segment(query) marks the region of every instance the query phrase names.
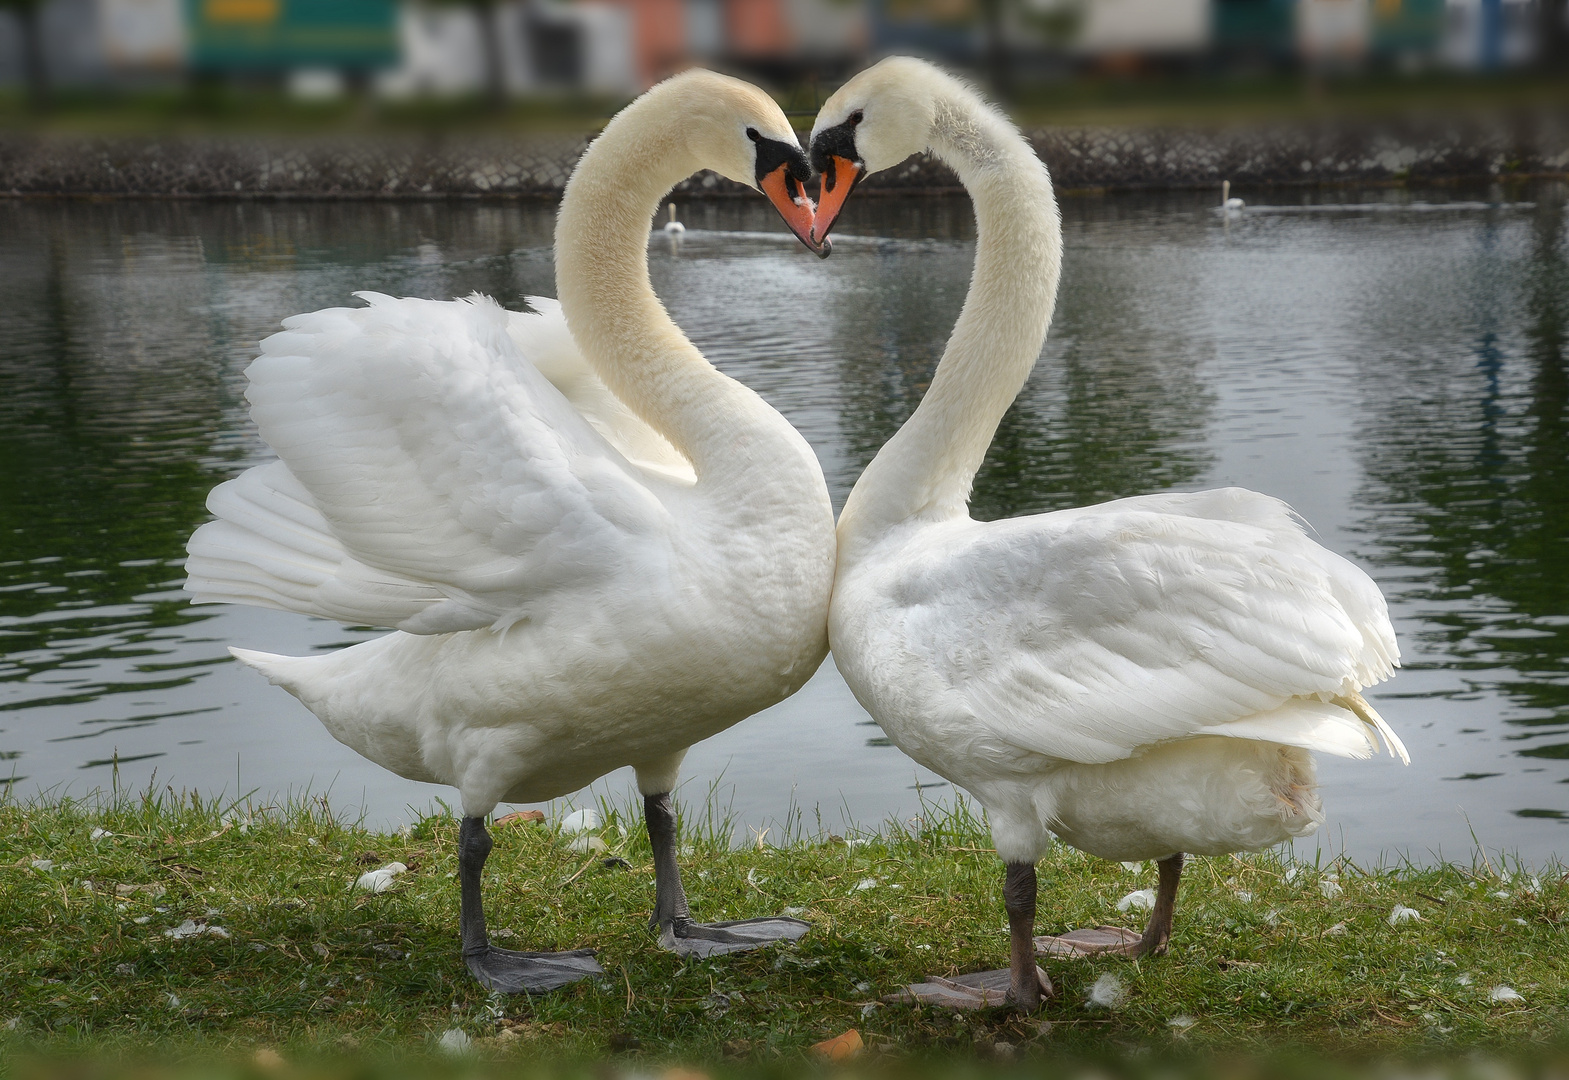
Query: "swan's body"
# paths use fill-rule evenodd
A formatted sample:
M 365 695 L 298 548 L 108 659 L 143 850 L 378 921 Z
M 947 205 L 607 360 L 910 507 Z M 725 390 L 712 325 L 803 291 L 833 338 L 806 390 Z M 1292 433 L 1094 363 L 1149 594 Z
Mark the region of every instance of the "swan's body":
M 191 538 L 188 586 L 197 600 L 251 603 L 398 630 L 326 656 L 287 657 L 235 650 L 235 655 L 302 700 L 338 740 L 404 777 L 457 787 L 465 814 L 466 846 L 483 863 L 483 819 L 499 801 L 540 801 L 565 794 L 624 764 L 635 767 L 654 833 L 674 833 L 668 797 L 686 748 L 798 690 L 827 654 L 825 623 L 834 562 L 832 513 L 820 467 L 806 441 L 755 393 L 711 367 L 669 318 L 648 284 L 647 223 L 673 183 L 705 166 L 782 193 L 807 173 L 789 125 L 772 100 L 742 82 L 693 71 L 658 86 L 608 124 L 567 185 L 556 230 L 559 302 L 535 301 L 540 314 L 510 315 L 486 299 L 441 302 L 368 296 L 369 308 L 325 310 L 289 319 L 248 371 L 253 419 L 280 459 L 219 487 L 209 502 L 218 519 Z M 655 917 L 670 938 L 690 925 L 672 856 L 655 836 L 660 888 Z M 702 951 L 731 951 L 746 944 L 718 935 Z M 487 986 L 522 988 L 475 968 Z M 465 952 L 473 959 L 465 879 Z M 776 196 L 786 214 L 802 205 Z
M 814 235 L 820 242 L 855 180 L 927 147 L 954 168 L 974 198 L 979 236 L 970 293 L 930 388 L 913 416 L 878 454 L 852 490 L 838 525 L 839 561 L 829 627 L 836 663 L 857 697 L 901 750 L 976 796 L 988 813 L 998 854 L 1009 864 L 1008 900 L 1014 952 L 1012 971 L 970 987 L 980 1004 L 1004 986 L 1024 1006 L 1039 999 L 1030 939 L 1034 912 L 1034 867 L 1053 835 L 1108 860 L 1162 859 L 1162 900 L 1137 951 L 1164 950 L 1182 852 L 1216 853 L 1262 848 L 1311 831 L 1322 821 L 1310 750 L 1367 758 L 1379 740 L 1404 759 L 1400 742 L 1358 693 L 1390 675 L 1399 655 L 1382 597 L 1365 573 L 1310 540 L 1284 503 L 1241 489 L 1147 496 L 1004 521 L 977 523 L 967 513 L 970 484 L 999 421 L 1030 373 L 1042 346 L 1055 299 L 1061 255 L 1060 224 L 1047 171 L 1014 128 L 964 84 L 917 60 L 885 61 L 849 82 L 824 107 L 813 133 L 813 161 L 826 178 Z
M 669 203 L 667 209 L 667 220 L 663 227 L 665 233 L 672 236 L 684 233 L 686 229 L 683 223 L 676 218 L 676 208 L 674 203 Z
M 1357 689 L 1388 676 L 1394 649 L 1381 599 L 1364 574 L 1309 540 L 1279 501 L 1238 488 L 1188 494 L 1161 494 L 987 524 L 963 518 L 909 523 L 862 548 L 847 544 L 829 625 L 839 670 L 896 744 L 923 764 L 975 794 L 988 809 L 1000 857 L 1034 863 L 1056 835 L 1079 849 L 1112 860 L 1160 859 L 1178 852 L 1213 854 L 1262 848 L 1313 831 L 1322 820 L 1309 749 L 1366 758 L 1377 746 Z
M 1245 202 L 1241 198 L 1229 196 L 1230 181 L 1223 181 L 1221 207 L 1225 211 L 1229 213 L 1240 213 L 1245 207 Z

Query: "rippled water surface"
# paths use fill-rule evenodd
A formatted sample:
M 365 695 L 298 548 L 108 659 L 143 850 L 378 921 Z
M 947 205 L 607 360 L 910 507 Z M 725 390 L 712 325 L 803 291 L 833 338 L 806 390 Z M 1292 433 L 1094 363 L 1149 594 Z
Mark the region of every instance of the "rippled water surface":
M 1561 186 L 1529 188 L 1296 195 L 1227 219 L 1196 194 L 1066 200 L 1066 261 L 1057 318 L 1037 371 L 1001 427 L 975 490 L 976 516 L 994 518 L 1164 489 L 1240 484 L 1289 499 L 1330 546 L 1369 570 L 1389 595 L 1407 665 L 1398 678 L 1368 695 L 1408 741 L 1414 764 L 1322 762 L 1329 825 L 1313 843 L 1367 857 L 1390 851 L 1468 857 L 1473 838 L 1544 860 L 1569 838 L 1569 253 Z M 228 661 L 227 644 L 298 653 L 366 639 L 373 631 L 238 606 L 189 608 L 180 590 L 183 547 L 212 485 L 269 456 L 245 416 L 243 371 L 258 341 L 290 313 L 349 302 L 357 288 L 441 298 L 481 289 L 509 304 L 552 289 L 550 207 L 476 204 L 47 202 L 0 199 L 0 762 L 18 795 L 124 785 L 156 783 L 230 793 L 330 792 L 334 805 L 389 823 L 451 792 L 395 778 L 336 743 L 296 701 Z M 657 234 L 649 247 L 656 289 L 707 356 L 773 402 L 815 445 L 838 505 L 863 465 L 919 401 L 965 293 L 974 242 L 966 200 L 864 200 L 851 208 L 834 258 L 820 263 L 786 235 L 761 201 L 682 208 L 689 230 L 678 245 Z M 781 818 L 792 804 L 872 824 L 948 791 L 882 740 L 829 664 L 798 696 L 696 748 L 686 761 L 687 798 L 701 798 L 711 780 L 749 823 Z M 631 788 L 623 772 L 601 783 L 615 795 Z

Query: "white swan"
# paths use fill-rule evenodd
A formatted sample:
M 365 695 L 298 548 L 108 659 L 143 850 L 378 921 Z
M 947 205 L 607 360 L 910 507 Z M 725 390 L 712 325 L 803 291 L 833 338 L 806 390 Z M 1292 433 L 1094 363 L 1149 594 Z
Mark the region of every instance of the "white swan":
M 1240 198 L 1229 196 L 1230 184 L 1229 179 L 1222 182 L 1222 197 L 1220 208 L 1228 214 L 1239 213 L 1245 209 L 1245 202 Z
M 911 988 L 914 997 L 964 1006 L 1014 1001 L 1031 1009 L 1047 984 L 1034 953 L 1114 947 L 1133 954 L 1165 949 L 1183 854 L 1261 848 L 1313 830 L 1322 819 L 1309 749 L 1362 758 L 1377 750 L 1375 733 L 1404 760 L 1402 744 L 1357 692 L 1391 675 L 1398 651 L 1382 597 L 1365 573 L 1309 540 L 1284 503 L 1241 489 L 1147 496 L 986 524 L 968 515 L 969 489 L 998 423 L 1038 359 L 1054 304 L 1062 250 L 1059 217 L 1047 171 L 1011 123 L 958 80 L 923 62 L 893 57 L 853 78 L 823 105 L 811 142 L 813 163 L 824 176 L 814 235 L 821 242 L 858 179 L 928 148 L 954 168 L 974 198 L 978 235 L 971 289 L 933 381 L 915 413 L 875 457 L 853 489 L 838 523 L 839 559 L 829 630 L 837 665 L 857 697 L 901 750 L 976 796 L 988 812 L 996 850 L 1008 866 L 1005 891 L 1012 939 L 1010 969 Z M 1144 936 L 1107 930 L 1032 943 L 1036 864 L 1053 834 L 1087 852 L 1113 860 L 1160 859 L 1159 899 Z
M 703 167 L 763 189 L 806 241 L 813 212 L 801 186 L 810 169 L 784 115 L 772 100 L 746 83 L 696 70 L 659 84 L 613 119 L 582 159 L 565 192 L 555 232 L 560 303 L 534 301 L 540 314 L 511 316 L 483 297 L 451 303 L 367 295 L 368 308 L 325 310 L 288 319 L 248 371 L 253 419 L 280 459 L 218 487 L 208 502 L 216 518 L 191 538 L 188 587 L 197 602 L 240 602 L 398 630 L 326 656 L 288 657 L 230 650 L 305 703 L 337 739 L 404 777 L 458 787 L 464 812 L 459 852 L 464 959 L 489 989 L 546 991 L 599 971 L 589 952 L 517 953 L 489 946 L 480 898 L 480 873 L 491 844 L 483 819 L 499 801 L 539 801 L 561 796 L 624 764 L 635 768 L 656 859 L 655 925 L 666 948 L 708 955 L 801 936 L 807 924 L 787 918 L 704 925 L 691 921 L 677 867 L 671 791 L 687 747 L 794 693 L 822 662 L 834 561 L 833 516 L 821 469 L 807 442 L 756 394 L 712 367 L 671 320 L 650 287 L 646 257 L 650 219 L 673 184 Z

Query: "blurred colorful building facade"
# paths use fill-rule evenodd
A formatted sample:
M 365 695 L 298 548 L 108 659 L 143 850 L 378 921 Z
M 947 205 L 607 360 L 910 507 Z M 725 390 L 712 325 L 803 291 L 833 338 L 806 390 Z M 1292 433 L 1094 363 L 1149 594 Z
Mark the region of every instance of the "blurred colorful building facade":
M 692 63 L 714 64 L 783 84 L 822 74 L 830 79 L 877 54 L 912 51 L 961 63 L 979 63 L 1000 47 L 1027 64 L 1033 59 L 1063 69 L 1162 63 L 1347 67 L 1373 63 L 1489 69 L 1523 65 L 1535 59 L 1542 28 L 1565 20 L 1566 0 L 469 0 L 45 0 L 29 5 L 0 2 L 0 83 L 20 80 L 30 33 L 53 82 L 94 84 L 177 78 L 191 72 L 283 80 L 301 94 L 331 94 L 357 82 L 389 96 L 579 92 L 624 96 Z

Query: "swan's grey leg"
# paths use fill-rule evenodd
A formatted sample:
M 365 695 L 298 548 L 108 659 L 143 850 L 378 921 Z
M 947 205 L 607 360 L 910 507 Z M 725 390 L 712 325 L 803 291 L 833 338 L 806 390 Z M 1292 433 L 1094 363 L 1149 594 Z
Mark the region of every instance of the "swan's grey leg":
M 779 941 L 798 940 L 811 926 L 795 918 L 775 917 L 702 924 L 692 920 L 677 861 L 677 821 L 669 792 L 645 795 L 645 818 L 653 851 L 656 877 L 656 898 L 649 928 L 660 933 L 660 946 L 681 955 L 709 956 L 754 949 Z
M 520 952 L 493 947 L 489 942 L 481 899 L 481 874 L 492 847 L 492 841 L 481 817 L 465 817 L 461 822 L 459 842 L 459 874 L 461 889 L 460 922 L 464 960 L 478 981 L 488 989 L 506 993 L 524 992 L 538 994 L 561 988 L 588 976 L 602 973 L 591 949 L 562 952 Z
M 1158 956 L 1166 954 L 1170 937 L 1175 903 L 1185 858 L 1180 852 L 1157 862 L 1159 877 L 1156 901 L 1145 930 L 1133 953 L 1137 956 L 1152 955 Z
M 1010 983 L 1008 993 L 1008 1001 L 1027 1014 L 1040 1007 L 1041 989 L 1035 962 L 1034 932 L 1037 892 L 1037 875 L 1034 863 L 1012 862 L 1007 864 L 1004 888 L 1004 899 L 1010 928 Z
M 656 896 L 654 909 L 649 922 L 649 930 L 656 931 L 679 922 L 691 922 L 690 910 L 682 882 L 677 855 L 678 826 L 669 793 L 645 796 L 645 819 L 654 857 Z
M 947 978 L 932 976 L 884 999 L 895 1002 L 916 1002 L 959 1010 L 966 1010 L 1011 1005 L 1026 1013 L 1035 1012 L 1043 997 L 1052 995 L 1054 990 L 1049 978 L 1035 963 L 1034 922 L 1036 907 L 1037 877 L 1034 863 L 1007 863 L 1004 896 L 1010 931 L 1010 966 L 1006 969 L 978 972 Z

